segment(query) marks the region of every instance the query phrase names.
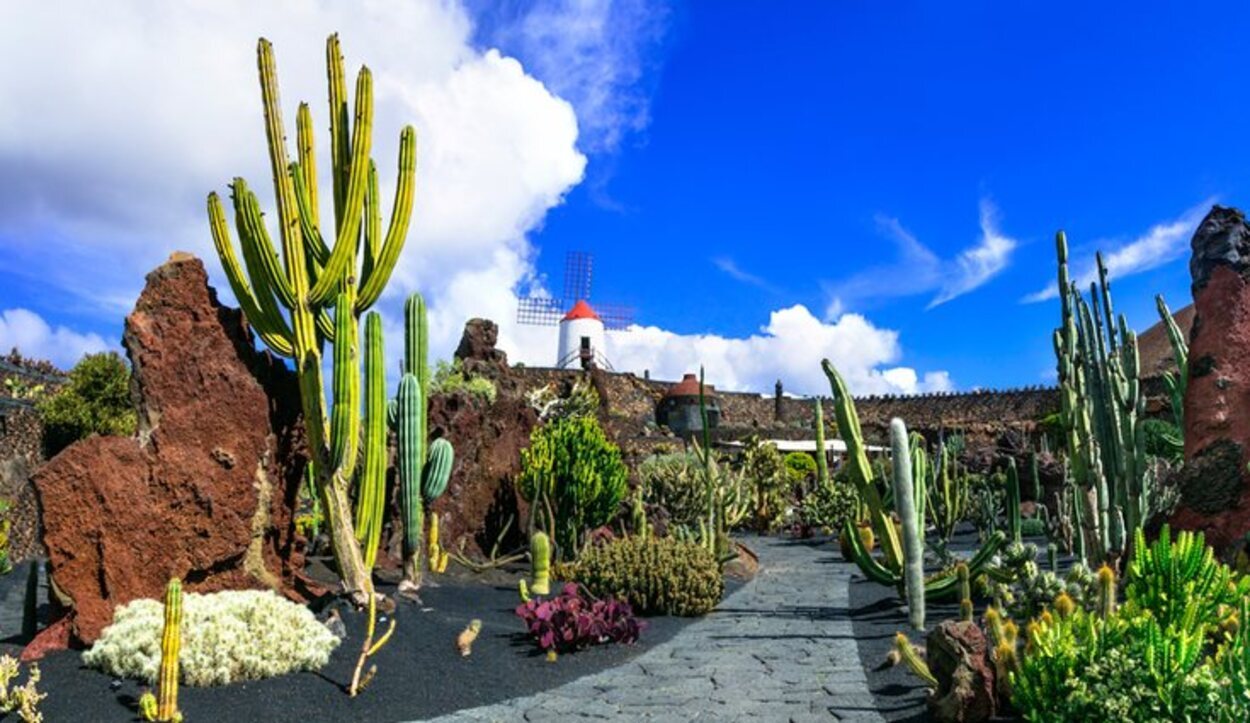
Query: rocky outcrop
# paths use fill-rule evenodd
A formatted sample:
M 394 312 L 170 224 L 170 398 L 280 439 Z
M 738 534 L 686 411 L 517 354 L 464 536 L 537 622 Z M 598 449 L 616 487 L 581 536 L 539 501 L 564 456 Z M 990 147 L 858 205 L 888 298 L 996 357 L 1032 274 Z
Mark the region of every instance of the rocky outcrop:
M 489 319 L 473 318 L 467 322 L 460 342 L 455 352 L 455 358 L 460 361 L 466 374 L 473 376 L 481 376 L 496 380 L 507 375 L 509 370 L 506 352 L 497 348 L 498 334 L 498 325 Z
M 76 639 L 89 644 L 112 619 L 114 607 L 140 597 L 158 597 L 171 576 L 181 577 L 187 590 L 201 592 L 241 588 L 273 588 L 293 596 L 303 564 L 302 542 L 294 534 L 293 511 L 304 466 L 296 377 L 278 360 L 255 350 L 255 340 L 239 311 L 219 305 L 200 260 L 178 253 L 147 277 L 147 285 L 126 322 L 123 341 L 133 368 L 132 387 L 138 410 L 139 430 L 137 437 L 93 437 L 70 446 L 45 465 L 34 477 L 44 514 L 45 539 L 56 589 L 71 603 L 70 626 Z
M 926 638 L 927 663 L 939 686 L 927 700 L 932 720 L 944 723 L 976 723 L 989 720 L 996 714 L 995 671 L 989 656 L 989 647 L 985 635 L 975 623 L 949 620 L 941 623 Z
M 1250 497 L 1245 494 L 1250 481 L 1246 466 L 1250 458 L 1250 363 L 1250 260 L 1250 226 L 1240 210 L 1215 206 L 1198 227 L 1192 239 L 1191 273 L 1195 315 L 1189 341 L 1189 380 L 1184 404 L 1186 464 L 1177 477 L 1182 495 L 1181 505 L 1170 521 L 1176 527 L 1205 531 L 1207 541 L 1223 551 L 1250 531 Z

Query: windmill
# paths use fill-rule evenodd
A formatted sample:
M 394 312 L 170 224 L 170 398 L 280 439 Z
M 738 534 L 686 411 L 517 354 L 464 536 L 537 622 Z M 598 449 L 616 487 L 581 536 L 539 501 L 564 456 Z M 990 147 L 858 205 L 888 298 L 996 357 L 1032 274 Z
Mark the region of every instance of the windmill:
M 593 256 L 585 252 L 573 251 L 566 255 L 562 294 L 561 298 L 529 296 L 518 299 L 517 323 L 538 326 L 558 326 L 560 329 L 556 368 L 568 368 L 579 365 L 583 368 L 612 368 L 606 354 L 606 330 L 627 331 L 633 323 L 633 309 L 624 305 L 596 303 L 592 308 L 590 303 Z

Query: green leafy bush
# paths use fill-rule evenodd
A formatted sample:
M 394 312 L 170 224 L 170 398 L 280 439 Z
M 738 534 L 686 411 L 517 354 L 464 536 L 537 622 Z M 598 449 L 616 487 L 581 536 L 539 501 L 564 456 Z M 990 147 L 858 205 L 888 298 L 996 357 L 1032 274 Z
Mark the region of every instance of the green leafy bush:
M 768 530 L 776 526 L 781 520 L 786 510 L 787 490 L 789 479 L 784 459 L 776 446 L 753 437 L 747 443 L 742 455 L 741 470 L 752 492 L 754 524 L 758 530 Z
M 1177 463 L 1183 462 L 1183 431 L 1174 423 L 1165 419 L 1149 418 L 1142 421 L 1142 426 L 1145 437 L 1145 449 L 1148 454 Z
M 830 532 L 836 532 L 842 529 L 844 522 L 854 518 L 858 499 L 857 494 L 852 484 L 847 480 L 834 479 L 829 485 L 816 485 L 815 489 L 803 499 L 799 512 L 801 520 L 805 525 L 816 528 L 822 528 Z
M 667 538 L 631 536 L 591 548 L 577 564 L 577 580 L 596 596 L 612 596 L 625 600 L 639 613 L 696 616 L 706 614 L 718 604 L 723 593 L 723 583 L 718 562 L 711 552 L 698 544 Z
M 791 482 L 797 484 L 805 483 L 816 478 L 817 470 L 816 460 L 811 455 L 801 452 L 789 452 L 784 457 L 784 464 L 786 468 Z
M 522 470 L 518 478 L 518 487 L 523 497 L 545 518 L 549 509 L 556 519 L 544 519 L 545 527 L 554 528 L 559 553 L 562 559 L 572 559 L 580 549 L 586 532 L 611 522 L 628 489 L 628 472 L 618 447 L 609 441 L 596 419 L 587 417 L 571 417 L 539 426 L 532 432 L 529 447 L 521 451 Z
M 182 681 L 192 686 L 211 686 L 267 678 L 299 670 L 317 670 L 325 665 L 339 640 L 306 608 L 268 591 L 225 591 L 205 595 L 193 593 L 184 594 L 181 650 L 179 660 Z M 155 681 L 160 667 L 161 644 L 164 622 L 162 601 L 141 598 L 117 609 L 113 623 L 105 629 L 92 648 L 83 654 L 84 664 L 117 677 Z
M 51 457 L 72 443 L 94 434 L 107 435 L 131 435 L 136 431 L 137 419 L 130 395 L 130 370 L 116 352 L 85 355 L 69 373 L 67 382 L 54 394 L 42 398 L 37 406 L 44 427 L 43 440 L 46 453 Z
M 451 394 L 462 392 L 491 404 L 497 398 L 497 389 L 493 381 L 488 378 L 468 375 L 463 368 L 461 360 L 457 359 L 450 363 L 445 360 L 439 360 L 436 365 L 435 373 L 430 382 L 430 394 Z

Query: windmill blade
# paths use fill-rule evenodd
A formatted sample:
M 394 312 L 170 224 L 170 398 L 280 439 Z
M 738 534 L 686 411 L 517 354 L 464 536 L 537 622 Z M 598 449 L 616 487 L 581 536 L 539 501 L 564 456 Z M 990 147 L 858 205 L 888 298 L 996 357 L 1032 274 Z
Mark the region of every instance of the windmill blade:
M 634 307 L 614 304 L 606 304 L 594 303 L 593 308 L 603 322 L 606 330 L 622 331 L 627 330 L 635 323 L 634 317 L 635 311 Z
M 590 298 L 592 266 L 592 257 L 588 252 L 571 251 L 566 254 L 563 293 L 562 299 L 569 304 Z
M 517 322 L 521 324 L 544 326 L 557 326 L 564 315 L 564 305 L 561 301 L 547 297 L 528 297 L 518 299 L 517 316 Z

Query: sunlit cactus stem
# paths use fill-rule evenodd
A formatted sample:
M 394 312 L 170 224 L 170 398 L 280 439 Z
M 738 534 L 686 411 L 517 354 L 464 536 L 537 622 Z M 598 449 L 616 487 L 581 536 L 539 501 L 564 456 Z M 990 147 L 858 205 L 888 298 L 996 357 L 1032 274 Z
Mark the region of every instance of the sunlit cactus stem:
M 831 482 L 828 466 L 824 421 L 821 401 L 818 397 L 815 401 L 815 429 L 816 453 L 818 484 L 827 489 Z
M 538 531 L 531 536 L 530 549 L 532 580 L 529 590 L 533 595 L 548 595 L 550 591 L 550 568 L 551 548 L 549 538 L 545 533 Z
M 421 562 L 421 549 L 424 524 L 424 506 L 422 498 L 422 478 L 425 443 L 425 431 L 421 400 L 422 391 L 416 376 L 405 372 L 399 385 L 397 423 L 399 480 L 404 531 L 403 549 L 404 561 L 404 577 L 403 586 L 406 592 L 420 587 L 422 577 Z
M 958 578 L 960 607 L 960 620 L 967 622 L 971 622 L 974 616 L 973 605 L 971 598 L 971 591 L 969 570 L 965 563 L 961 562 L 956 565 L 956 574 Z
M 1114 571 L 1109 565 L 1102 565 L 1097 574 L 1099 602 L 1098 612 L 1104 619 L 1109 618 L 1115 614 L 1117 606 L 1116 576 Z
M 904 633 L 896 633 L 894 648 L 900 659 L 908 668 L 914 674 L 928 686 L 932 688 L 937 688 L 939 684 L 927 664 L 919 655 Z
M 897 511 L 902 523 L 904 548 L 904 589 L 906 595 L 910 622 L 914 629 L 923 631 L 925 618 L 925 592 L 923 562 L 923 531 L 918 520 L 914 497 L 916 492 L 912 477 L 912 457 L 909 450 L 907 430 L 902 420 L 895 418 L 890 421 L 890 436 L 895 502 Z
M 356 491 L 356 499 L 378 504 L 357 466 L 358 441 L 370 435 L 362 427 L 359 381 L 362 365 L 356 351 L 358 318 L 377 301 L 391 275 L 405 242 L 411 215 L 415 182 L 415 132 L 410 125 L 400 133 L 398 175 L 391 217 L 383 232 L 375 171 L 372 159 L 373 78 L 366 67 L 357 76 L 354 102 L 349 103 L 339 39 L 332 35 L 326 42 L 334 222 L 321 223 L 311 110 L 302 104 L 297 115 L 296 161 L 290 161 L 281 109 L 273 50 L 267 39 L 258 42 L 258 65 L 276 213 L 263 216 L 258 199 L 241 177 L 234 180 L 231 197 L 242 256 L 240 263 L 220 197 L 212 192 L 207 201 L 210 230 L 228 282 L 250 324 L 273 352 L 292 360 L 298 379 L 311 465 L 327 523 L 337 568 L 345 589 L 360 604 L 373 593 L 363 547 L 375 538 L 374 529 L 358 536 L 350 500 L 354 478 L 367 486 Z M 333 408 L 328 410 L 321 351 L 331 343 Z M 275 219 L 279 235 L 275 244 L 265 221 Z M 360 512 L 365 519 L 374 513 L 367 504 Z
M 1009 538 L 1016 543 L 1022 543 L 1021 500 L 1019 479 L 1014 457 L 1007 457 L 1007 491 L 1006 502 L 1008 522 Z
M 166 723 L 174 721 L 180 721 L 182 717 L 177 704 L 179 668 L 179 658 L 181 649 L 182 593 L 181 581 L 177 578 L 172 578 L 167 586 L 164 602 L 164 624 L 161 647 L 161 663 L 158 679 L 157 720 Z

